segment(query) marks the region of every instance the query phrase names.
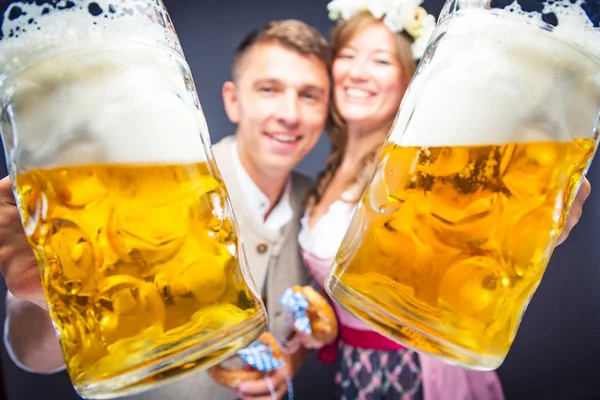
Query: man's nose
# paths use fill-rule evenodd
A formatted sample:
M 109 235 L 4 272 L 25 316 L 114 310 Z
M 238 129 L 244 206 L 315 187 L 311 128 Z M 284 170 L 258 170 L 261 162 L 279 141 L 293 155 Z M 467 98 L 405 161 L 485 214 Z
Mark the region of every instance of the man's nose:
M 287 128 L 294 128 L 298 124 L 299 118 L 299 97 L 297 92 L 293 90 L 289 90 L 282 96 L 282 100 L 278 106 L 277 115 L 278 120 L 286 125 Z

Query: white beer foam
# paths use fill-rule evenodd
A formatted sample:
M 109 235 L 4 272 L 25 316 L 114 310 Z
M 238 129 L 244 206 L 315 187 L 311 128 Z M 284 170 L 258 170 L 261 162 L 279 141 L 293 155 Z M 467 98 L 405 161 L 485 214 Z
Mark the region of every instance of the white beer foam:
M 156 0 L 74 0 L 75 6 L 66 9 L 69 2 L 62 0 L 55 6 L 31 4 L 18 2 L 11 4 L 3 15 L 2 28 L 2 40 L 0 40 L 0 74 L 28 64 L 32 58 L 40 58 L 52 51 L 64 51 L 73 47 L 81 47 L 102 43 L 108 40 L 124 40 L 135 38 L 136 42 L 144 42 L 154 44 L 165 44 L 175 48 L 180 48 L 176 35 L 170 28 L 167 15 L 163 9 L 156 4 Z
M 568 1 L 554 3 L 559 24 L 552 32 L 540 28 L 541 15 L 534 13 L 524 14 L 515 3 L 511 6 L 516 12 L 495 13 L 479 9 L 464 10 L 460 15 L 449 20 L 445 36 L 438 44 L 434 57 L 427 66 L 414 80 L 404 99 L 389 140 L 405 146 L 431 146 L 503 144 L 513 142 L 550 141 L 569 141 L 575 138 L 593 138 L 600 112 L 600 32 L 594 29 L 578 3 L 572 4 Z
M 125 13 L 99 19 L 88 12 L 87 6 L 94 3 L 110 13 L 109 2 L 81 2 L 76 8 L 43 14 L 40 6 L 30 5 L 21 10 L 34 20 L 40 29 L 27 29 L 5 18 L 3 26 L 4 39 L 0 41 L 0 74 L 4 73 L 0 88 L 2 95 L 13 99 L 14 110 L 11 114 L 18 142 L 18 150 L 8 156 L 23 168 L 41 168 L 98 163 L 165 163 L 206 161 L 201 136 L 208 137 L 204 116 L 194 103 L 195 95 L 189 91 L 181 71 L 187 67 L 171 34 L 159 24 L 148 22 L 146 14 Z M 143 3 L 138 1 L 120 1 L 121 11 L 124 3 L 132 7 Z M 156 44 L 167 45 L 177 51 L 172 51 Z

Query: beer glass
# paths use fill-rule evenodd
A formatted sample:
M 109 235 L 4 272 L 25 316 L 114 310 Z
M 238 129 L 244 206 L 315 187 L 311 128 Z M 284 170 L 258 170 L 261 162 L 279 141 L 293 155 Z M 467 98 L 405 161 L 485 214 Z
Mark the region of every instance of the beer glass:
M 334 300 L 375 330 L 410 348 L 470 369 L 493 370 L 501 365 L 514 339 L 524 311 L 541 280 L 576 193 L 596 151 L 600 108 L 600 35 L 597 21 L 589 18 L 590 9 L 584 1 L 527 2 L 529 9 L 515 1 L 506 7 L 486 1 L 447 0 L 423 58 L 405 96 L 378 159 L 378 165 L 360 201 L 327 280 L 327 290 Z
M 266 313 L 248 269 L 227 192 L 211 152 L 209 134 L 189 68 L 168 15 L 161 0 L 99 0 L 3 2 L 0 47 L 0 126 L 8 165 L 27 238 L 39 262 L 43 288 L 73 386 L 85 398 L 109 398 L 141 391 L 193 370 L 204 369 L 223 360 L 250 344 L 266 328 Z

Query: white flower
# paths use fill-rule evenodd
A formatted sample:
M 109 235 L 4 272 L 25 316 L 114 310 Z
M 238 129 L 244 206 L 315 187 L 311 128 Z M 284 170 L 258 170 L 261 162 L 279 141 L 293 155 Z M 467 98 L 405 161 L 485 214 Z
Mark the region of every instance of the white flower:
M 334 0 L 327 4 L 327 9 L 329 13 L 329 18 L 334 21 L 341 19 L 346 20 L 350 18 L 354 15 L 361 11 L 366 10 L 368 7 L 369 0 Z
M 435 29 L 436 22 L 434 16 L 428 15 L 424 20 L 422 25 L 418 28 L 412 36 L 415 38 L 415 42 L 411 46 L 412 51 L 414 59 L 421 59 L 426 49 L 426 47 Z
M 422 58 L 426 50 L 428 42 L 428 40 L 423 40 L 423 38 L 419 39 L 417 39 L 411 46 L 411 50 L 414 60 L 418 60 Z
M 406 28 L 404 25 L 404 16 L 412 10 L 418 7 L 422 2 L 422 0 L 393 0 L 390 1 L 386 11 L 383 21 L 392 31 L 397 32 L 401 32 Z
M 370 0 L 367 7 L 368 11 L 377 19 L 382 19 L 386 14 L 393 6 L 394 0 Z
M 343 20 L 347 20 L 358 13 L 367 10 L 377 19 L 381 19 L 386 26 L 393 32 L 400 32 L 404 31 L 414 39 L 414 43 L 412 44 L 413 56 L 417 59 L 421 58 L 426 48 L 428 42 L 435 27 L 435 17 L 429 14 L 420 6 L 423 0 L 332 0 L 327 6 L 329 13 L 329 18 L 334 21 Z
M 401 17 L 402 24 L 406 32 L 411 36 L 416 39 L 419 37 L 417 33 L 422 28 L 424 20 L 428 16 L 427 12 L 423 8 L 419 6 L 409 10 L 405 10 L 405 11 Z
M 339 20 L 341 17 L 341 13 L 338 9 L 331 7 L 328 6 L 328 16 L 330 20 L 335 21 Z
M 404 28 L 403 27 L 402 20 L 399 15 L 397 15 L 394 13 L 386 13 L 385 17 L 383 18 L 383 22 L 388 28 L 394 32 L 402 32 Z

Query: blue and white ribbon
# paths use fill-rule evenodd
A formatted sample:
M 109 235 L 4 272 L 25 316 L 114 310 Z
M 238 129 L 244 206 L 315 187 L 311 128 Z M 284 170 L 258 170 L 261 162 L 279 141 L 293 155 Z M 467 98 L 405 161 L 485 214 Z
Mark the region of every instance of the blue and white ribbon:
M 286 309 L 288 313 L 293 319 L 293 326 L 299 331 L 309 335 L 312 334 L 310 320 L 307 315 L 306 312 L 309 306 L 308 301 L 304 295 L 300 292 L 295 292 L 292 288 L 288 288 L 279 299 L 280 304 Z
M 283 362 L 274 356 L 270 348 L 262 342 L 256 341 L 246 348 L 238 351 L 238 355 L 248 364 L 254 368 L 262 372 L 268 372 L 283 367 Z M 292 382 L 287 373 L 285 376 L 288 388 L 288 399 L 293 400 L 293 389 Z M 264 379 L 265 379 L 269 388 L 272 398 L 276 400 L 276 392 L 269 376 L 265 375 Z
M 266 345 L 258 341 L 239 351 L 238 354 L 245 362 L 254 368 L 262 372 L 266 372 L 283 367 L 283 363 L 280 359 L 275 358 L 270 348 Z

